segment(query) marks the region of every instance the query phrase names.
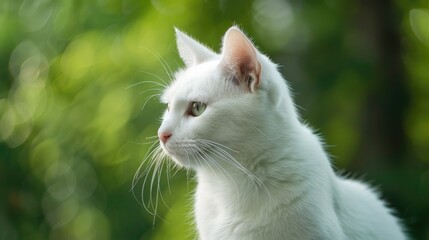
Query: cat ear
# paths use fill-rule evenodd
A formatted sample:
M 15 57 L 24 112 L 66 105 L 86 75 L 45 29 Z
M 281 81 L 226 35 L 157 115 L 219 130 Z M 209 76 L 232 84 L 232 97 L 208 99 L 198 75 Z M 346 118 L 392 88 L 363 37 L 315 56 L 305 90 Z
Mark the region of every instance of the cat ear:
M 176 28 L 175 27 L 177 46 L 180 56 L 187 67 L 193 66 L 208 60 L 215 57 L 217 54 L 207 47 L 190 37 Z
M 248 91 L 254 92 L 259 85 L 260 81 L 261 65 L 257 59 L 257 54 L 256 49 L 251 42 L 246 36 L 239 28 L 235 27 L 231 27 L 226 33 L 223 40 L 222 57 L 222 62 L 224 66 L 228 69 L 233 71 L 235 77 L 233 78 L 235 83 L 239 85 L 243 85 Z

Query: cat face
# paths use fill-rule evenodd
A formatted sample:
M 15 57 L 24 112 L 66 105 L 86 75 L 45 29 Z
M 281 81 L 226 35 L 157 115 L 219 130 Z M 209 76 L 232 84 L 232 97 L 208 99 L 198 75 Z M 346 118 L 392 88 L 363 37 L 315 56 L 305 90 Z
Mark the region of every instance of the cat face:
M 231 27 L 224 36 L 222 54 L 217 54 L 180 31 L 176 30 L 178 47 L 180 55 L 186 64 L 186 68 L 176 73 L 174 82 L 164 91 L 161 100 L 168 106 L 163 116 L 163 120 L 158 132 L 161 145 L 163 149 L 176 163 L 187 168 L 222 167 L 233 164 L 240 159 L 253 154 L 260 142 L 267 141 L 262 137 L 267 130 L 264 123 L 269 123 L 271 118 L 276 116 L 275 106 L 277 99 L 272 97 L 273 92 L 263 90 L 270 84 L 260 82 L 264 75 L 261 62 L 263 58 L 250 41 L 237 27 Z

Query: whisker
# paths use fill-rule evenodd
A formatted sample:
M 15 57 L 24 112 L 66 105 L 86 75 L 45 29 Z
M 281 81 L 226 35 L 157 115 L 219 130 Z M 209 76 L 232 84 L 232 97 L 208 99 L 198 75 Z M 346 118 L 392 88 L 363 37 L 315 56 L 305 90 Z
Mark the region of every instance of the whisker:
M 146 137 L 146 139 L 150 139 L 157 138 L 159 137 L 157 135 L 153 135 L 155 136 Z
M 162 92 L 162 89 L 154 88 L 150 89 L 148 89 L 139 93 L 139 95 L 143 95 L 145 93 L 153 91 L 160 92 L 158 93 Z
M 168 86 L 168 85 L 164 83 L 165 82 L 160 83 L 156 81 L 145 80 L 143 81 L 137 82 L 130 85 L 125 88 L 125 90 L 129 90 L 131 88 L 135 87 L 139 85 L 147 84 L 151 84 L 155 85 L 164 89 L 164 88 Z M 152 75 L 158 78 L 162 81 L 163 81 L 162 78 L 154 74 L 152 74 L 148 72 L 143 72 Z
M 265 139 L 272 143 L 274 143 L 274 141 L 279 139 L 283 136 L 280 135 L 277 135 L 277 137 L 271 137 L 271 138 L 261 130 L 255 126 L 251 125 L 249 125 L 258 131 Z
M 203 167 L 212 172 L 215 177 L 219 179 L 230 179 L 231 185 L 237 194 L 239 199 L 243 197 L 239 195 L 240 190 L 236 180 L 227 167 L 230 166 L 245 175 L 256 188 L 266 192 L 268 196 L 271 200 L 271 196 L 264 182 L 234 158 L 232 154 L 240 152 L 217 142 L 205 139 L 187 139 L 179 142 L 179 146 L 185 154 L 185 160 L 194 165 L 197 169 Z M 162 191 L 162 187 L 167 185 L 169 194 L 172 194 L 170 181 L 172 177 L 176 175 L 181 168 L 172 161 L 165 161 L 169 157 L 159 143 L 156 135 L 146 139 L 152 139 L 151 144 L 142 164 L 139 167 L 133 179 L 132 190 L 142 178 L 143 182 L 141 192 L 141 202 L 147 212 L 154 216 L 153 223 L 155 225 L 155 219 L 160 217 L 158 211 L 159 205 L 162 203 L 169 209 L 168 205 L 164 196 L 165 192 Z M 187 182 L 189 182 L 190 172 L 187 167 Z M 161 180 L 165 173 L 166 179 L 166 184 Z M 142 170 L 145 165 L 146 169 Z
M 155 157 L 155 163 L 154 170 L 152 176 L 150 180 L 149 195 L 149 200 L 148 207 L 152 206 L 153 210 L 154 222 L 157 216 L 158 217 L 159 217 L 157 212 L 158 208 L 159 194 L 159 187 L 157 184 L 157 188 L 155 192 L 155 202 L 153 202 L 154 198 L 152 194 L 154 191 L 154 184 L 157 178 L 157 176 L 159 180 L 161 174 L 160 170 L 162 170 L 162 156 L 163 155 L 159 154 Z
M 221 144 L 213 142 L 208 140 L 200 139 L 200 143 L 211 149 L 211 150 L 216 156 L 235 167 L 249 177 L 250 181 L 251 179 L 258 187 L 263 189 L 266 192 L 270 199 L 271 199 L 271 195 L 268 189 L 262 180 L 261 180 L 255 175 L 246 168 L 239 163 L 233 156 L 224 149 L 221 148 L 223 147 L 227 148 L 227 147 Z
M 230 179 L 233 183 L 234 184 L 238 194 L 239 190 L 238 192 L 238 187 L 235 182 L 233 178 L 228 171 L 223 168 L 218 162 L 206 153 L 202 152 L 202 154 L 207 158 L 204 158 L 208 160 L 212 163 L 218 168 L 223 175 L 224 176 L 230 178 Z
M 142 170 L 143 166 L 154 153 L 157 147 L 157 142 L 155 142 L 150 146 L 148 151 L 144 157 L 142 162 L 138 168 L 133 178 L 132 185 L 131 191 L 132 190 L 133 190 L 137 183 L 141 177 L 147 170 L 147 168 L 142 174 L 141 172 L 141 168 Z
M 172 70 L 165 59 L 160 55 L 156 52 L 150 49 L 143 46 L 139 47 L 149 52 L 155 56 L 159 62 L 166 72 L 171 82 L 173 80 L 171 76 L 173 75 L 173 71 Z
M 171 210 L 167 203 L 166 202 L 162 194 L 161 187 L 161 180 L 163 165 L 164 167 L 163 161 L 159 161 L 161 162 L 159 170 L 157 176 L 157 182 L 156 199 L 156 204 L 154 208 L 157 209 L 158 209 L 159 200 L 166 206 L 168 210 Z M 154 222 L 155 224 L 155 220 L 154 218 Z M 168 175 L 168 172 L 167 173 Z
M 142 108 L 141 111 L 144 111 L 144 109 L 146 106 L 146 105 L 149 101 L 150 100 L 154 98 L 154 97 L 158 97 L 162 95 L 160 94 L 154 94 L 146 98 Z
M 155 217 L 156 215 L 156 209 L 154 209 L 154 211 L 149 210 L 152 205 L 153 208 L 152 193 L 152 183 L 151 181 L 150 186 L 149 199 L 147 204 L 145 203 L 144 198 L 145 191 L 143 190 L 145 189 L 147 185 L 146 184 L 151 171 L 150 170 L 153 169 L 152 172 L 152 176 L 156 176 L 157 170 L 157 164 L 159 164 L 159 161 L 156 161 L 156 157 L 157 158 L 156 156 L 153 161 L 151 163 L 148 169 L 149 169 L 149 171 L 145 172 L 144 177 L 145 175 L 143 182 L 141 196 L 143 204 L 146 210 L 150 213 Z M 159 154 L 158 153 L 158 148 L 159 150 L 158 146 L 154 152 L 155 155 Z
M 145 145 L 150 144 L 159 143 L 158 135 L 153 135 L 155 136 L 147 137 L 146 136 L 146 140 L 149 140 L 141 144 Z
M 162 150 L 158 142 L 154 142 L 149 149 L 149 150 L 134 176 L 132 183 L 132 189 L 131 189 L 136 200 L 138 199 L 135 194 L 134 189 L 139 180 L 144 177 L 143 182 L 141 189 L 141 203 L 145 210 L 149 213 L 154 216 L 154 220 L 157 216 L 157 203 L 154 204 L 152 196 L 153 186 L 153 180 L 151 181 L 150 188 L 149 199 L 147 203 L 145 201 L 145 189 L 147 185 L 147 180 L 150 175 L 155 176 L 159 173 L 159 166 L 163 163 L 162 158 L 163 158 L 162 154 Z M 148 165 L 146 169 L 142 171 L 143 166 Z
M 166 172 L 167 182 L 167 186 L 170 196 L 171 194 L 170 178 L 169 174 L 171 171 L 171 166 L 169 162 L 167 162 L 167 168 Z
M 198 159 L 204 159 L 208 160 L 212 161 L 211 160 L 207 154 L 202 151 L 195 151 L 195 154 L 199 156 L 201 158 L 195 158 Z M 216 171 L 212 168 L 211 164 L 208 164 L 209 167 L 213 173 L 218 179 L 219 177 L 217 175 Z M 216 164 L 216 162 L 213 162 L 215 165 L 217 167 L 220 169 Z
M 168 83 L 161 77 L 160 76 L 150 72 L 142 70 L 135 70 L 138 72 L 147 74 L 152 76 L 161 81 L 163 83 L 161 83 L 154 81 L 146 81 L 135 84 L 138 85 L 144 83 L 150 83 L 155 84 L 164 88 L 168 86 Z M 132 85 L 131 87 L 133 87 Z
M 235 150 L 228 147 L 219 143 L 209 140 L 203 139 L 198 139 L 198 141 L 199 141 L 215 145 L 222 148 L 236 153 L 240 153 L 240 151 Z

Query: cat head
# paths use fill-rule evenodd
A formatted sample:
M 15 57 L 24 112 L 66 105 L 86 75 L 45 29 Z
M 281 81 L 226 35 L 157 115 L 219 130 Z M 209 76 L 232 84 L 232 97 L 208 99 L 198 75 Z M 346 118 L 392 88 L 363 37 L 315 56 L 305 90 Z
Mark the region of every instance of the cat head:
M 179 165 L 194 169 L 207 168 L 214 169 L 236 164 L 245 166 L 258 163 L 256 156 L 270 147 L 270 140 L 289 125 L 290 119 L 296 119 L 296 115 L 288 89 L 283 79 L 278 72 L 276 66 L 266 56 L 259 52 L 248 37 L 238 27 L 231 27 L 224 36 L 221 54 L 217 53 L 176 29 L 177 47 L 186 67 L 175 74 L 175 79 L 165 90 L 160 100 L 167 105 L 158 134 L 162 148 Z

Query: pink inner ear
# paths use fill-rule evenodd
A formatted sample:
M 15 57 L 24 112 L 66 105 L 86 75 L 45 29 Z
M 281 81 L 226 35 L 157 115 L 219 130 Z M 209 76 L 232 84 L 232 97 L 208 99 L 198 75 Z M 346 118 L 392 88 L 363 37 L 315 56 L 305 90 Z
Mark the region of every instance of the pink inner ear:
M 223 48 L 223 61 L 226 67 L 230 68 L 242 79 L 244 79 L 250 75 L 255 79 L 253 85 L 258 86 L 261 68 L 257 58 L 255 49 L 251 42 L 247 38 L 241 31 L 235 28 L 231 28 L 226 34 L 224 39 Z

